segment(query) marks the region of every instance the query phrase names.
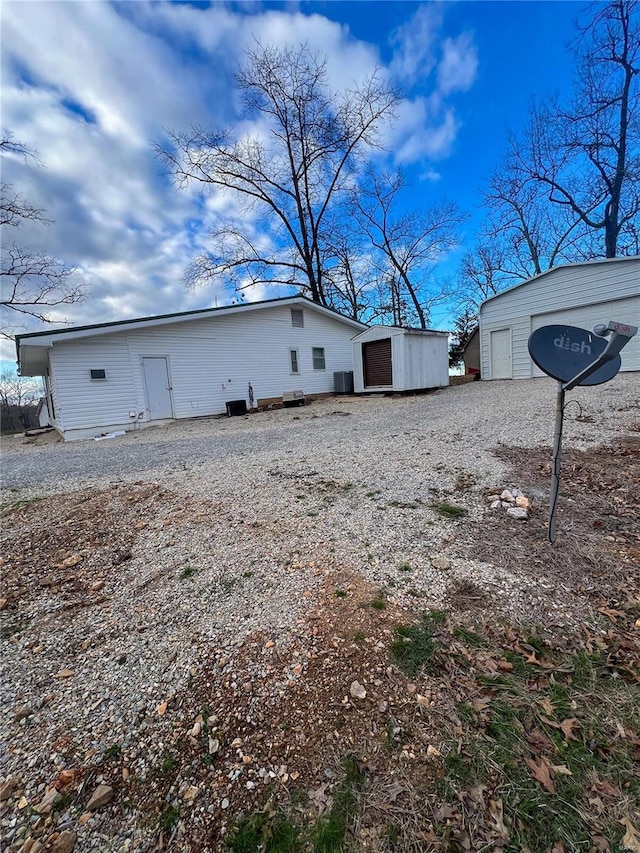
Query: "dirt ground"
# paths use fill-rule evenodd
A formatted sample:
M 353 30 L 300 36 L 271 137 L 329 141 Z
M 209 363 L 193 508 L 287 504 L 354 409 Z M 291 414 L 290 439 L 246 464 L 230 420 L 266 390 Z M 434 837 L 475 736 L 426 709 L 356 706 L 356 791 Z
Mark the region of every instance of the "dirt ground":
M 70 775 L 54 774 L 50 780 L 65 797 L 65 813 L 82 821 L 82 801 L 101 775 L 112 780 L 113 800 L 98 822 L 91 814 L 83 820 L 98 833 L 75 842 L 79 849 L 210 851 L 225 850 L 554 850 L 640 850 L 637 786 L 614 794 L 609 805 L 620 827 L 609 836 L 596 824 L 583 847 L 570 839 L 532 848 L 516 840 L 524 831 L 495 804 L 508 802 L 489 789 L 445 797 L 446 755 L 462 750 L 461 702 L 484 702 L 479 686 L 452 661 L 463 657 L 474 672 L 511 673 L 510 655 L 555 661 L 536 673 L 562 681 L 561 655 L 572 655 L 598 639 L 608 673 L 630 685 L 637 684 L 640 655 L 640 423 L 619 443 L 587 452 L 571 451 L 564 455 L 557 543 L 546 541 L 546 513 L 542 500 L 527 524 L 487 510 L 486 491 L 476 495 L 482 518 L 454 520 L 459 549 L 472 559 L 494 564 L 552 585 L 560 604 L 571 600 L 583 623 L 575 630 L 562 621 L 535 626 L 524 613 L 518 625 L 499 623 L 490 596 L 470 581 L 460 584 L 433 635 L 439 644 L 435 666 L 406 674 L 389 653 L 399 626 L 417 625 L 422 616 L 419 600 L 413 613 L 394 606 L 359 576 L 322 561 L 311 565 L 317 580 L 312 602 L 283 649 L 266 634 L 253 634 L 231 654 L 211 649 L 161 715 L 190 722 L 164 731 L 164 759 L 141 781 L 132 773 L 125 749 L 75 762 Z M 2 519 L 11 544 L 11 559 L 3 558 L 3 637 L 11 644 L 31 629 L 25 605 L 43 589 L 64 602 L 64 612 L 78 619 L 84 607 L 109 600 L 104 581 L 126 565 L 141 529 L 162 513 L 168 492 L 158 485 L 140 482 L 133 488 L 94 489 L 5 506 Z M 501 447 L 496 451 L 503 461 L 529 473 L 518 481 L 525 494 L 545 494 L 551 468 L 547 450 Z M 8 850 L 58 850 L 59 829 L 56 811 L 39 815 L 20 839 L 5 836 Z M 132 845 L 119 837 L 117 825 L 122 808 L 145 830 Z M 230 776 L 248 766 L 272 769 L 253 783 L 229 788 Z M 164 517 L 167 525 L 208 512 L 199 499 Z M 20 805 L 16 788 L 2 805 L 3 833 Z M 639 750 L 638 732 L 629 722 L 621 724 L 632 758 Z M 355 760 L 351 801 L 345 793 L 345 756 Z M 224 805 L 198 810 L 192 806 L 207 790 L 207 800 Z M 303 827 L 290 843 L 282 827 Z M 545 652 L 536 652 L 527 639 L 534 633 Z M 317 829 L 336 825 L 333 841 Z M 482 653 L 468 638 L 485 637 Z M 271 689 L 274 679 L 285 686 L 275 698 Z M 22 847 L 28 836 L 45 846 Z M 78 567 L 73 554 L 88 554 Z M 526 684 L 532 695 L 543 687 Z M 37 631 L 48 629 L 44 616 Z

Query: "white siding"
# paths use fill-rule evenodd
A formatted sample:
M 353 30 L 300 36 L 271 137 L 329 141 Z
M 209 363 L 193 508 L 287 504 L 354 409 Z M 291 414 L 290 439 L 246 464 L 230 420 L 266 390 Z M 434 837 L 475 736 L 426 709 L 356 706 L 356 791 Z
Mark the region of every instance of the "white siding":
M 613 319 L 640 326 L 640 257 L 571 265 L 556 268 L 489 300 L 481 306 L 480 315 L 481 362 L 482 379 L 491 379 L 490 335 L 492 331 L 507 329 L 511 330 L 512 348 L 512 375 L 514 379 L 529 378 L 538 374 L 528 354 L 527 343 L 531 332 L 537 327 L 535 318 L 542 316 L 555 318 L 547 322 L 560 322 L 579 326 Z M 636 336 L 623 353 L 623 370 L 640 370 L 640 337 Z M 608 311 L 612 302 L 617 302 L 622 316 L 602 316 L 603 307 Z
M 56 414 L 56 427 L 65 433 L 70 430 L 96 427 L 96 433 L 130 423 L 129 410 L 142 410 L 131 374 L 126 332 L 75 341 L 56 341 L 50 352 L 51 376 L 55 383 L 52 389 Z M 106 381 L 91 381 L 89 369 L 105 369 L 108 375 Z
M 447 386 L 449 382 L 448 373 L 448 335 L 425 332 L 413 332 L 396 327 L 375 326 L 357 335 L 353 342 L 354 392 L 361 393 L 365 390 L 362 351 L 362 343 L 391 337 L 393 386 L 389 388 L 382 388 L 378 390 L 408 391 Z
M 57 380 L 56 405 L 62 413 L 59 428 L 65 431 L 79 430 L 78 437 L 132 425 L 129 411 L 144 412 L 143 420 L 149 420 L 142 368 L 142 356 L 166 356 L 168 364 L 175 418 L 224 413 L 227 400 L 248 399 L 248 384 L 253 386 L 254 399 L 281 396 L 284 391 L 301 389 L 308 395 L 333 391 L 333 371 L 353 370 L 351 339 L 357 330 L 337 319 L 304 306 L 304 328 L 292 327 L 290 306 L 270 306 L 258 311 L 207 316 L 187 321 L 55 343 L 52 350 L 52 368 Z M 326 370 L 313 370 L 312 347 L 322 347 L 325 351 Z M 291 375 L 289 352 L 293 348 L 298 350 L 300 374 Z M 104 368 L 107 372 L 107 381 L 90 381 L 89 368 Z

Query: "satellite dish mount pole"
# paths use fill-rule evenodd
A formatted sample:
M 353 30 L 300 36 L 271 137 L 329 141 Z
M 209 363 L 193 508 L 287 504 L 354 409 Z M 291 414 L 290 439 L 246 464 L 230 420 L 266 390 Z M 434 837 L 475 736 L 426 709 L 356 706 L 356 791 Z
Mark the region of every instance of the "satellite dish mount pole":
M 549 508 L 549 515 L 548 538 L 551 543 L 555 543 L 556 533 L 556 523 L 557 507 L 560 479 L 562 439 L 565 401 L 565 389 L 562 383 L 559 381 L 556 399 L 556 411 L 551 478 L 551 482 Z
M 582 383 L 606 363 L 614 359 L 629 341 L 638 331 L 637 327 L 610 321 L 607 325 L 601 324 L 594 328 L 594 334 L 600 337 L 610 337 L 605 349 L 596 359 L 568 381 L 559 383 L 557 395 L 550 496 L 550 508 L 548 536 L 550 542 L 554 544 L 556 536 L 556 518 L 560 478 L 562 437 L 565 401 L 565 392 L 570 390 Z

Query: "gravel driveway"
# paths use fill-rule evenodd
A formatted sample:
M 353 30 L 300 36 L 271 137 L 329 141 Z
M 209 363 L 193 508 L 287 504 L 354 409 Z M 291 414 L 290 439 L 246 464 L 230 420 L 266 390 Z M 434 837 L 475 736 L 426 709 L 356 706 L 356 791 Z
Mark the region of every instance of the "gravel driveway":
M 242 755 L 237 742 L 250 739 L 285 696 L 288 715 L 297 713 L 293 692 L 309 663 L 344 641 L 331 633 L 321 641 L 322 588 L 331 596 L 384 595 L 380 636 L 391 636 L 393 613 L 449 605 L 454 589 L 471 582 L 508 619 L 542 617 L 548 625 L 570 624 L 570 596 L 559 597 L 554 578 L 471 559 L 459 527 L 432 509 L 441 500 L 466 509 L 468 522 L 483 524 L 488 489 L 522 486 L 529 472 L 510 469 L 493 454 L 497 446 L 551 447 L 556 384 L 546 380 L 468 384 L 425 395 L 396 398 L 337 398 L 241 418 L 182 421 L 99 442 L 48 443 L 3 439 L 3 647 L 1 771 L 11 783 L 1 819 L 4 847 L 17 852 L 30 833 L 57 852 L 57 831 L 70 843 L 63 850 L 158 850 L 157 816 L 165 806 L 183 815 L 166 850 L 222 850 L 228 818 L 286 767 L 303 767 L 315 741 L 301 731 L 296 743 L 262 739 Z M 614 441 L 640 421 L 640 375 L 625 374 L 605 386 L 572 392 L 567 414 L 564 447 L 582 449 Z M 385 643 L 375 639 L 364 675 L 348 670 L 342 655 L 324 669 L 325 686 L 312 702 L 320 732 L 325 704 L 343 708 L 350 681 L 357 676 L 380 707 L 394 702 L 392 669 L 376 663 Z M 183 766 L 169 779 L 166 751 L 194 741 L 206 722 L 209 728 L 207 780 Z M 101 782 L 112 789 L 113 805 L 84 811 L 91 791 Z M 36 810 L 54 784 L 70 794 L 54 808 Z M 211 846 L 188 846 L 201 826 L 212 836 L 216 826 Z M 349 630 L 375 611 L 353 607 Z M 546 495 L 533 493 L 534 512 L 544 513 Z M 194 712 L 196 693 L 210 715 Z
M 240 418 L 208 418 L 174 422 L 166 426 L 148 428 L 113 440 L 25 445 L 23 440 L 2 440 L 2 486 L 21 497 L 117 481 L 131 481 L 144 477 L 171 482 L 174 487 L 213 489 L 251 490 L 272 466 L 284 463 L 318 468 L 325 476 L 348 475 L 363 483 L 376 484 L 384 476 L 388 487 L 412 490 L 428 480 L 445 487 L 455 469 L 471 470 L 487 484 L 501 475 L 501 466 L 490 452 L 499 443 L 520 446 L 552 445 L 556 383 L 540 378 L 532 381 L 476 383 L 444 389 L 434 394 L 397 398 L 371 397 L 330 399 L 299 409 L 283 409 Z M 581 448 L 611 440 L 640 415 L 640 374 L 624 374 L 602 387 L 578 389 L 567 396 L 581 404 L 568 406 L 565 433 L 565 445 Z

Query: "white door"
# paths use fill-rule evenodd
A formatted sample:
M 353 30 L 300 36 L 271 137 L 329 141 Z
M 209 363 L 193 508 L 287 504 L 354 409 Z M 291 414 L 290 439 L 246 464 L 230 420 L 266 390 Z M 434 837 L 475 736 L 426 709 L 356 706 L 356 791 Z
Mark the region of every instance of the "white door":
M 496 331 L 492 331 L 490 335 L 491 359 L 491 379 L 508 379 L 512 378 L 511 352 L 511 329 L 503 329 Z
M 143 357 L 142 362 L 144 379 L 147 397 L 150 420 L 173 418 L 173 413 L 168 368 L 166 357 Z

